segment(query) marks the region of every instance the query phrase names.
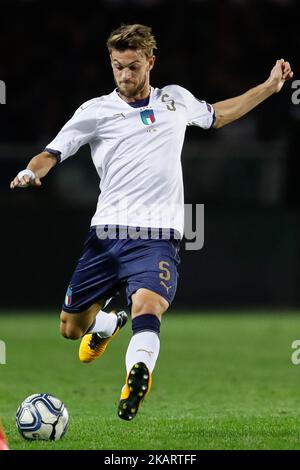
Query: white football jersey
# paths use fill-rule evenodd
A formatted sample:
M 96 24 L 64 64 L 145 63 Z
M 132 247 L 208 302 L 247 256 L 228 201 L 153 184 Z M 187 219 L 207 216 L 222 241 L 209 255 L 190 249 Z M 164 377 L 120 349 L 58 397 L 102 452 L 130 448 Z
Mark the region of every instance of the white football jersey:
M 183 235 L 184 227 L 184 200 L 181 161 L 181 153 L 187 125 L 195 125 L 205 129 L 210 128 L 214 121 L 214 111 L 211 105 L 197 99 L 187 90 L 177 85 L 170 85 L 160 89 L 152 87 L 148 106 L 135 108 L 121 99 L 115 89 L 111 94 L 92 99 L 83 104 L 61 130 L 54 140 L 48 144 L 46 148 L 59 152 L 61 161 L 76 153 L 81 146 L 88 143 L 90 145 L 92 158 L 100 179 L 100 193 L 96 210 L 90 225 L 112 225 L 174 229 Z

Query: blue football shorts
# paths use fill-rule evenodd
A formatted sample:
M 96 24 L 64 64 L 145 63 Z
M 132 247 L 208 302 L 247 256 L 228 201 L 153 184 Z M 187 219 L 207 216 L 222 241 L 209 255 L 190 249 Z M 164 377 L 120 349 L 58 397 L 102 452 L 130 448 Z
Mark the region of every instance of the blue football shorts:
M 135 239 L 129 237 L 121 239 L 117 237 L 113 239 L 109 238 L 101 239 L 97 227 L 91 227 L 84 244 L 83 252 L 74 271 L 66 293 L 63 310 L 69 313 L 78 313 L 83 311 L 99 300 L 105 300 L 113 296 L 120 290 L 125 287 L 126 291 L 127 302 L 130 308 L 132 294 L 140 288 L 146 288 L 162 296 L 171 305 L 176 292 L 178 275 L 177 267 L 180 262 L 179 253 L 180 241 L 173 231 L 168 239 L 159 238 Z

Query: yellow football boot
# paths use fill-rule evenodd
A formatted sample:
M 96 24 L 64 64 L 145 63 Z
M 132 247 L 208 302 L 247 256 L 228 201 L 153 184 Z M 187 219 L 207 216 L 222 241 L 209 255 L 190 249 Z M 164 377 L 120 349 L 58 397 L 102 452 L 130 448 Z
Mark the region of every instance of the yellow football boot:
M 136 415 L 141 404 L 143 400 L 149 392 L 151 388 L 152 382 L 152 378 L 151 374 L 146 365 L 142 362 L 137 362 L 131 369 L 126 379 L 126 382 L 122 389 L 119 403 L 118 408 L 118 415 L 121 419 L 128 420 L 132 420 Z
M 128 318 L 126 311 L 121 311 L 116 313 L 117 319 L 117 324 L 116 328 L 114 332 L 111 336 L 103 338 L 97 333 L 93 333 L 84 335 L 81 341 L 79 352 L 79 358 L 81 362 L 85 363 L 89 363 L 93 361 L 99 357 L 103 355 L 108 345 L 111 340 L 120 330 L 126 323 Z

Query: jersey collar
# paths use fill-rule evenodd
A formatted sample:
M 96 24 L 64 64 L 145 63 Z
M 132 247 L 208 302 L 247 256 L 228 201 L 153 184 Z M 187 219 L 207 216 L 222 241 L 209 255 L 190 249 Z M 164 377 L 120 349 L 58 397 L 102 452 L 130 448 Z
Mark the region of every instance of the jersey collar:
M 133 108 L 130 104 L 126 102 L 121 98 L 117 92 L 117 88 L 115 88 L 112 93 L 115 100 L 119 101 L 121 103 L 126 107 L 131 109 L 139 109 L 137 108 Z M 149 102 L 147 106 L 151 106 L 150 105 L 153 99 L 154 91 L 154 89 L 151 85 L 150 87 L 150 93 Z

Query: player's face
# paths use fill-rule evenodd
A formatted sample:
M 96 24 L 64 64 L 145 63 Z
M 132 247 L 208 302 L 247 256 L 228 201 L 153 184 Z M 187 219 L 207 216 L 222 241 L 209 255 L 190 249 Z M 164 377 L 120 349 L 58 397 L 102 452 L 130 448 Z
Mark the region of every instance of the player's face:
M 155 59 L 155 56 L 147 57 L 143 51 L 139 50 L 135 50 L 127 49 L 129 50 L 121 51 L 113 50 L 110 56 L 115 82 L 120 94 L 129 99 L 132 98 L 140 98 L 142 94 L 149 90 L 149 72 L 153 67 Z

